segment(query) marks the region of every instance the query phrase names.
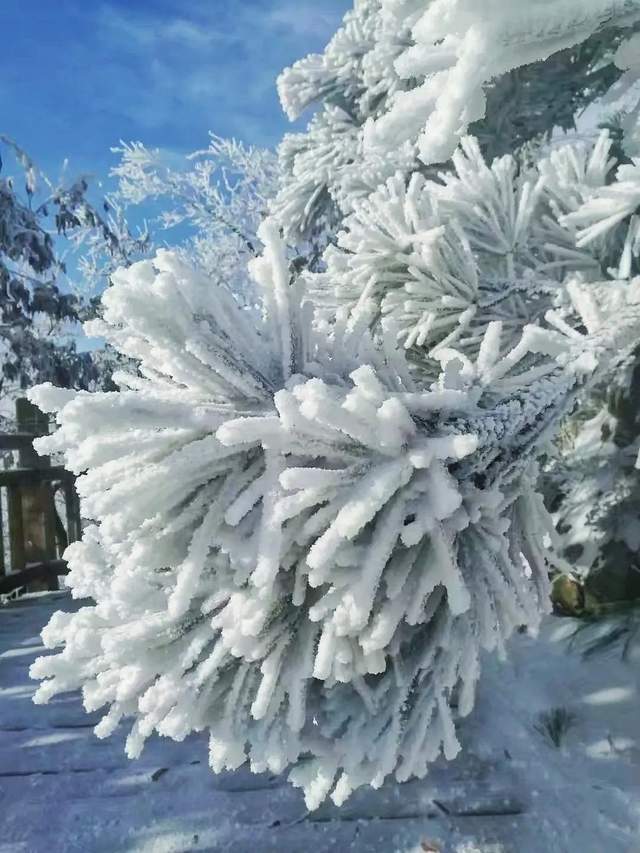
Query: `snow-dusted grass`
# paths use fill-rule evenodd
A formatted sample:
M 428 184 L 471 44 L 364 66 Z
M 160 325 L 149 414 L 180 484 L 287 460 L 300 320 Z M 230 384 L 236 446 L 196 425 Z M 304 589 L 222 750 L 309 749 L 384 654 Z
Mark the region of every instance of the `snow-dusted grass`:
M 192 737 L 182 744 L 153 737 L 139 761 L 130 763 L 123 754 L 124 729 L 105 742 L 95 738 L 90 727 L 98 715 L 86 715 L 76 694 L 62 695 L 43 708 L 31 705 L 34 688 L 28 677 L 28 665 L 43 651 L 37 634 L 56 608 L 74 606 L 66 597 L 58 594 L 23 599 L 0 610 L 0 853 L 42 853 L 50 851 L 141 851 L 158 853 L 204 850 L 237 853 L 352 851 L 356 853 L 418 853 L 432 849 L 446 853 L 628 853 L 640 850 L 640 719 L 638 712 L 639 662 L 622 662 L 615 652 L 586 659 L 567 651 L 567 643 L 557 635 L 570 627 L 568 620 L 548 619 L 539 641 L 520 634 L 513 639 L 507 664 L 487 661 L 476 710 L 459 728 L 465 749 L 457 761 L 436 763 L 426 780 L 357 791 L 341 810 L 326 805 L 309 816 L 301 795 L 280 778 L 239 772 L 214 775 L 208 770 L 206 738 Z M 536 729 L 541 717 L 560 707 L 575 716 L 558 749 Z

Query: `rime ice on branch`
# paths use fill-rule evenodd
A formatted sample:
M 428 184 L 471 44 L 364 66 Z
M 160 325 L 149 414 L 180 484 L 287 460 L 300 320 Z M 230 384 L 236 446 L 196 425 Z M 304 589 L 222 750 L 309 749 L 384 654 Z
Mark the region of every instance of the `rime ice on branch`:
M 96 600 L 75 614 L 57 614 L 44 631 L 46 645 L 61 651 L 34 663 L 32 674 L 43 681 L 36 700 L 81 687 L 87 710 L 106 709 L 96 733 L 106 737 L 124 717 L 134 721 L 126 748 L 135 757 L 154 731 L 180 740 L 193 731 L 210 731 L 210 764 L 215 771 L 248 763 L 254 771 L 289 772 L 313 809 L 329 795 L 339 804 L 358 786 L 424 775 L 434 758 L 457 754 L 456 718 L 471 712 L 483 649 L 501 651 L 515 626 L 535 627 L 547 604 L 547 575 L 556 537 L 537 490 L 538 457 L 575 401 L 629 356 L 640 330 L 637 162 L 615 166 L 610 137 L 553 149 L 535 163 L 512 155 L 486 163 L 475 140 L 462 134 L 484 110 L 484 85 L 496 74 L 585 39 L 607 22 L 626 27 L 640 14 L 640 0 L 489 3 L 480 16 L 471 0 L 359 0 L 323 55 L 304 59 L 280 78 L 280 93 L 292 117 L 316 99 L 324 103 L 307 133 L 286 138 L 280 152 L 286 180 L 257 235 L 265 248 L 250 266 L 261 306 L 261 320 L 241 308 L 226 284 L 217 285 L 170 252 L 117 273 L 92 330 L 140 366 L 138 373 L 118 374 L 119 393 L 76 394 L 41 385 L 31 396 L 43 409 L 56 412 L 60 430 L 37 444 L 43 453 L 62 451 L 78 478 L 84 515 L 93 522 L 67 553 L 73 595 Z M 316 239 L 322 231 L 331 241 L 321 273 L 298 275 L 283 239 Z M 452 156 L 452 164 L 437 174 L 424 164 Z
M 284 109 L 292 120 L 314 103 L 320 106 L 306 133 L 286 136 L 280 151 L 285 183 L 273 207 L 288 235 L 308 237 L 323 216 L 330 225 L 352 211 L 354 200 L 368 195 L 399 169 L 405 175 L 447 162 L 471 124 L 485 118 L 488 86 L 512 70 L 526 66 L 533 79 L 545 74 L 545 60 L 599 37 L 602 32 L 626 34 L 640 17 L 640 0 L 485 0 L 357 0 L 323 53 L 311 55 L 283 72 L 277 84 Z M 591 62 L 578 55 L 569 58 L 559 80 L 551 81 L 552 100 L 557 100 L 565 90 L 588 92 L 596 99 L 604 68 L 616 62 L 628 87 L 635 78 L 634 41 L 625 42 L 617 54 L 607 47 L 609 36 L 583 53 Z M 574 112 L 589 103 L 589 95 L 582 104 L 567 103 L 568 115 L 558 116 L 549 108 L 549 95 L 532 85 L 523 92 L 519 125 L 535 124 L 538 129 L 524 140 L 553 131 L 554 117 L 570 123 Z M 552 117 L 550 126 L 531 120 L 538 112 Z M 584 85 L 574 85 L 578 75 L 585 75 Z M 629 120 L 638 121 L 638 108 Z M 488 128 L 499 135 L 501 127 Z M 494 106 L 501 113 L 503 103 Z
M 605 232 L 624 227 L 634 200 L 628 181 L 619 188 L 606 185 L 616 161 L 610 156 L 612 141 L 604 130 L 594 144 L 564 143 L 529 167 L 510 154 L 486 164 L 475 138 L 466 136 L 452 158 L 453 171 L 442 170 L 433 181 L 416 172 L 409 179 L 400 171 L 369 195 L 353 202 L 353 211 L 344 219 L 336 240 L 324 253 L 325 271 L 305 276 L 309 296 L 330 323 L 336 318 L 349 323 L 368 323 L 374 330 L 381 326 L 393 333 L 422 371 L 436 372 L 438 351 L 453 345 L 474 359 L 490 323 L 502 322 L 501 351 L 503 355 L 516 344 L 525 323 L 541 322 L 546 312 L 562 300 L 564 277 L 578 273 L 584 280 L 599 280 L 620 234 Z M 609 196 L 622 199 L 622 209 L 595 230 L 577 233 L 576 224 L 590 215 L 591 208 L 609 210 Z M 620 278 L 628 277 L 632 269 L 628 262 L 615 273 Z M 626 258 L 638 250 L 629 236 Z M 635 235 L 633 218 L 629 231 Z
M 96 733 L 106 737 L 124 717 L 134 720 L 126 750 L 135 757 L 153 731 L 181 740 L 192 731 L 210 731 L 210 764 L 215 771 L 249 762 L 253 771 L 289 772 L 313 809 L 329 794 L 339 804 L 358 786 L 423 775 L 440 752 L 450 759 L 458 752 L 452 699 L 460 716 L 471 712 L 482 649 L 501 649 L 515 626 L 535 626 L 547 603 L 543 538 L 553 533 L 535 486 L 537 452 L 581 387 L 635 338 L 640 322 L 636 283 L 618 285 L 615 324 L 598 307 L 598 291 L 576 283 L 569 287 L 565 315 L 549 314 L 550 328 L 526 326 L 519 342 L 502 357 L 500 322 L 489 323 L 475 360 L 446 347 L 440 351 L 441 374 L 431 383 L 412 373 L 389 335 L 372 336 L 363 324 L 323 326 L 291 277 L 277 226 L 268 219 L 259 229 L 265 252 L 251 267 L 264 298 L 263 322 L 258 327 L 228 294 L 168 252 L 119 272 L 104 299 L 104 318 L 90 329 L 140 364 L 139 375 L 118 375 L 119 393 L 77 394 L 42 385 L 30 395 L 44 410 L 57 412 L 59 431 L 37 443 L 41 453 L 62 452 L 78 479 L 84 515 L 94 521 L 68 552 L 72 593 L 96 601 L 74 614 L 55 614 L 43 635 L 47 646 L 62 650 L 35 662 L 31 675 L 43 679 L 36 701 L 81 687 L 87 710 L 106 709 Z M 587 331 L 579 334 L 567 322 L 580 314 Z

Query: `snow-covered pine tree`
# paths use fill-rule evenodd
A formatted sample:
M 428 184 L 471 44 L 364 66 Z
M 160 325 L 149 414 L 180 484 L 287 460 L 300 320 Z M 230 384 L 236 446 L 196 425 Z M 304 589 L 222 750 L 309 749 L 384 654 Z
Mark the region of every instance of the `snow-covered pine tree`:
M 539 321 L 561 296 L 561 284 L 568 274 L 579 273 L 584 280 L 598 280 L 603 274 L 602 253 L 612 239 L 592 241 L 587 247 L 578 248 L 570 217 L 606 183 L 614 164 L 609 136 L 603 132 L 594 145 L 567 143 L 527 168 L 518 158 L 508 154 L 487 165 L 474 137 L 465 137 L 452 159 L 454 171 L 441 171 L 434 181 L 417 172 L 408 177 L 398 172 L 367 197 L 354 202 L 354 211 L 345 218 L 334 245 L 325 251 L 326 271 L 305 276 L 308 292 L 327 318 L 393 328 L 398 338 L 423 370 L 437 369 L 437 353 L 452 344 L 476 357 L 487 326 L 496 320 L 503 323 L 502 349 L 514 347 L 525 323 Z
M 616 213 L 623 212 L 602 231 L 584 230 L 576 247 L 582 206 L 615 180 L 617 169 L 638 153 L 640 47 L 636 4 L 515 3 L 490 15 L 475 4 L 369 1 L 357 3 L 322 56 L 308 57 L 283 73 L 278 84 L 284 106 L 293 118 L 314 102 L 321 105 L 306 134 L 286 138 L 280 149 L 285 183 L 274 207 L 287 233 L 307 235 L 321 222 L 333 224 L 337 243 L 325 253 L 326 272 L 308 278 L 309 292 L 327 316 L 369 316 L 369 323 L 392 323 L 412 360 L 433 371 L 429 354 L 451 343 L 474 355 L 488 322 L 499 319 L 505 324 L 504 344 L 509 346 L 525 322 L 536 322 L 555 301 L 558 283 L 577 270 L 587 280 L 638 274 L 637 249 L 629 222 L 639 205 L 632 190 L 625 207 L 618 189 Z M 640 540 L 630 516 L 635 513 L 637 433 L 633 377 L 639 375 L 631 362 L 612 388 L 609 378 L 584 410 L 599 416 L 583 429 L 584 413 L 567 425 L 552 471 L 554 504 L 567 558 L 582 572 L 597 569 L 601 591 L 612 582 L 608 597 L 640 590 L 635 556 Z M 471 128 L 478 138 L 464 138 L 450 165 L 436 166 L 421 147 L 434 133 L 453 104 L 447 86 L 476 87 L 479 118 L 469 115 L 469 99 L 458 126 Z M 616 117 L 624 144 L 603 134 L 598 141 L 545 146 L 540 157 L 538 143 L 575 123 L 577 112 L 603 95 L 624 111 Z M 470 48 L 468 68 L 464 53 L 476 38 L 516 50 L 508 72 L 492 77 L 502 58 L 492 50 L 484 63 L 475 61 L 478 46 Z M 537 34 L 522 51 L 517 46 L 527 26 Z M 388 126 L 390 144 L 370 140 Z M 390 221 L 387 211 L 392 206 L 403 213 Z M 595 452 L 601 460 L 595 467 L 590 460 Z M 494 152 L 507 156 L 491 161 Z
M 406 175 L 419 171 L 430 177 L 436 166 L 449 160 L 460 138 L 472 128 L 489 160 L 496 154 L 511 153 L 524 142 L 550 136 L 555 127 L 569 128 L 578 111 L 606 92 L 622 78 L 625 88 L 633 84 L 633 44 L 627 41 L 640 15 L 637 0 L 561 0 L 515 0 L 506 6 L 500 0 L 479 6 L 474 0 L 357 0 L 322 55 L 311 55 L 284 71 L 277 83 L 284 109 L 291 118 L 297 118 L 312 104 L 319 107 L 306 132 L 286 136 L 279 150 L 285 179 L 275 209 L 287 233 L 297 238 L 307 237 L 324 225 L 331 232 L 357 199 L 366 196 L 399 171 Z M 623 41 L 627 45 L 615 63 L 616 48 Z
M 603 190 L 611 164 L 605 136 L 592 151 L 571 147 L 526 171 L 508 158 L 487 166 L 473 141 L 466 139 L 447 177 L 411 176 L 436 150 L 453 154 L 459 128 L 479 116 L 483 83 L 525 59 L 540 59 L 640 10 L 638 2 L 519 3 L 480 22 L 470 2 L 362 1 L 334 41 L 339 62 L 312 59 L 290 72 L 285 86 L 292 110 L 319 89 L 357 99 L 372 113 L 355 128 L 346 111 L 332 102 L 312 124 L 313 147 L 288 143 L 295 182 L 288 182 L 258 234 L 265 250 L 250 266 L 261 295 L 261 320 L 240 307 L 230 292 L 167 251 L 117 273 L 92 330 L 140 365 L 137 373 L 116 375 L 120 391 L 90 395 L 41 386 L 32 392 L 34 402 L 57 415 L 60 430 L 37 445 L 45 453 L 62 451 L 78 476 L 84 514 L 93 521 L 67 553 L 73 595 L 96 601 L 73 614 L 56 614 L 44 632 L 45 644 L 62 650 L 34 663 L 38 701 L 81 687 L 87 709 L 107 709 L 96 733 L 105 737 L 126 717 L 134 720 L 126 749 L 135 757 L 153 731 L 179 739 L 194 731 L 209 730 L 211 767 L 289 771 L 312 809 L 329 794 L 339 804 L 358 786 L 423 775 L 434 758 L 458 753 L 454 719 L 472 710 L 482 650 L 502 650 L 515 626 L 535 626 L 547 605 L 547 553 L 555 532 L 537 490 L 538 458 L 564 416 L 590 387 L 627 357 L 640 331 L 640 279 L 625 268 L 625 239 L 616 275 L 605 280 L 599 254 L 612 236 L 598 231 L 583 249 L 573 241 Z M 324 273 L 297 275 L 280 234 L 310 237 L 347 216 Z M 362 161 L 341 174 L 338 199 L 335 162 L 354 140 Z M 430 74 L 445 61 L 441 100 L 429 101 Z M 409 120 L 399 150 L 386 143 L 400 112 Z M 298 159 L 313 148 L 321 181 Z M 404 315 L 412 298 L 423 300 L 410 330 Z M 414 289 L 389 306 L 386 298 L 402 293 L 409 279 Z M 330 185 L 336 211 L 325 204 Z

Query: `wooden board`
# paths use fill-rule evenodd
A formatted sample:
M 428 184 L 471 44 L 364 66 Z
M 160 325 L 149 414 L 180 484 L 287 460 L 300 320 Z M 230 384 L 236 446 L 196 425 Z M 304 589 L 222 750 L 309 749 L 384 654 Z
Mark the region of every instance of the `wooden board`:
M 422 852 L 421 842 L 448 836 L 455 817 L 445 813 L 433 800 L 452 801 L 466 794 L 489 805 L 506 794 L 492 783 L 485 766 L 474 766 L 471 779 L 462 772 L 436 771 L 431 780 L 384 786 L 382 790 L 357 792 L 342 810 L 328 805 L 309 815 L 299 791 L 291 787 L 284 777 L 251 774 L 246 770 L 215 775 L 207 767 L 207 738 L 196 734 L 180 744 L 160 737 L 152 737 L 139 760 L 131 763 L 123 752 L 126 724 L 111 739 L 98 740 L 91 731 L 100 714 L 86 715 L 76 694 L 58 697 L 45 707 L 31 704 L 34 686 L 27 676 L 30 663 L 44 651 L 38 633 L 54 610 L 80 607 L 60 592 L 47 596 L 23 599 L 0 610 L 0 808 L 2 815 L 1 853 L 49 853 L 53 851 L 81 851 L 85 853 L 116 853 L 120 851 L 215 851 L 221 853 L 331 853 L 390 853 L 397 850 Z M 523 818 L 510 814 L 509 823 Z M 519 853 L 516 849 L 504 848 L 504 853 Z M 494 817 L 498 825 L 506 818 Z
M 83 606 L 59 592 L 20 600 L 0 609 L 0 853 L 184 853 L 189 850 L 221 853 L 535 853 L 638 853 L 637 804 L 640 800 L 640 761 L 633 743 L 640 743 L 637 664 L 630 666 L 615 658 L 583 661 L 549 640 L 559 620 L 547 620 L 546 640 L 516 636 L 511 647 L 512 663 L 506 667 L 486 660 L 476 711 L 459 726 L 465 749 L 454 762 L 436 762 L 426 779 L 357 791 L 340 810 L 329 804 L 309 814 L 299 793 L 282 777 L 250 774 L 247 770 L 216 775 L 207 768 L 207 736 L 197 734 L 180 743 L 157 737 L 150 739 L 140 759 L 131 763 L 124 754 L 127 722 L 108 740 L 98 740 L 91 730 L 101 715 L 85 713 L 78 694 L 61 695 L 45 706 L 33 706 L 34 685 L 27 676 L 30 663 L 44 652 L 38 633 L 56 609 L 69 610 Z M 572 701 L 579 710 L 579 722 L 564 748 L 558 751 L 544 741 L 532 726 L 536 709 Z

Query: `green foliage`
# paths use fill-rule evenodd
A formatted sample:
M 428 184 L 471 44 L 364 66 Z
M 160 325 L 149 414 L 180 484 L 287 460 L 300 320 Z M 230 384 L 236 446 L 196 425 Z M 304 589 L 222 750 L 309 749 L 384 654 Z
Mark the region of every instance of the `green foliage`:
M 534 725 L 534 729 L 556 748 L 561 748 L 568 732 L 574 726 L 577 721 L 576 715 L 565 707 L 555 707 L 547 711 L 539 714 L 537 721 Z

